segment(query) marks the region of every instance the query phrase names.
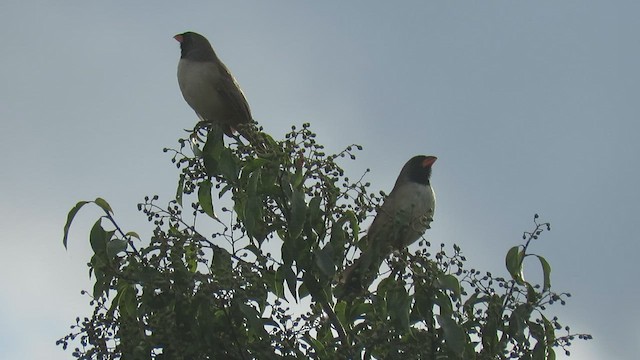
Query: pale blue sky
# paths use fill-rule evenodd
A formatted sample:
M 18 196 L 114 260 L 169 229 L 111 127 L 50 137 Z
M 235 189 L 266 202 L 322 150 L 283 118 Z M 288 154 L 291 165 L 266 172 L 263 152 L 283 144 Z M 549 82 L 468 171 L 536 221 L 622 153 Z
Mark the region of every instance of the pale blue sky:
M 1 245 L 0 262 L 0 350 L 6 359 L 63 359 L 72 357 L 53 345 L 67 331 L 72 319 L 89 311 L 79 291 L 90 287 L 86 263 L 90 255 L 87 233 L 98 212 L 93 209 L 81 214 L 71 234 L 69 252 L 60 243 L 67 211 L 78 201 L 102 196 L 112 204 L 124 227 L 149 236 L 150 226 L 134 206 L 146 195 L 158 194 L 167 200 L 175 191 L 176 173 L 162 147 L 171 146 L 197 119 L 180 96 L 175 73 L 180 50 L 171 36 L 190 29 L 206 35 L 242 85 L 257 120 L 277 138 L 292 125 L 310 121 L 321 142 L 334 152 L 353 142 L 365 146 L 357 161 L 344 164 L 353 177 L 370 167 L 373 189 L 389 191 L 402 164 L 414 154 L 437 154 L 433 180 L 439 204 L 432 230 L 426 236 L 433 243 L 460 244 L 472 266 L 504 275 L 503 256 L 531 226 L 532 215 L 537 212 L 554 227 L 531 248 L 551 261 L 553 288 L 574 294 L 567 306 L 550 309 L 575 331 L 592 333 L 596 340 L 574 343 L 573 359 L 632 359 L 640 352 L 640 291 L 633 285 L 637 279 L 639 179 L 640 47 L 640 3 L 633 1 L 500 1 L 310 2 L 292 1 L 194 2 L 70 1 L 65 2 L 4 0 L 0 5 L 0 151 L 3 155 L 0 210 Z

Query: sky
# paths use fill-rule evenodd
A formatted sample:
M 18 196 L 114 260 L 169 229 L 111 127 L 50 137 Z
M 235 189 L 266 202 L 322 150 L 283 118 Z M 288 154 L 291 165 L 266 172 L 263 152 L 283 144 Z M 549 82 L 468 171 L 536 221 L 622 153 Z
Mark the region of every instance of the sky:
M 523 231 L 531 230 L 534 212 L 553 227 L 529 248 L 547 259 L 552 265 L 552 290 L 573 294 L 566 305 L 548 309 L 576 332 L 591 333 L 595 340 L 574 342 L 571 359 L 632 359 L 640 352 L 640 290 L 632 284 L 637 279 L 639 179 L 640 47 L 640 3 L 633 1 L 372 1 L 176 2 L 3 0 L 0 4 L 0 151 L 2 159 L 0 214 L 0 348 L 6 359 L 66 359 L 72 356 L 54 345 L 77 316 L 89 315 L 88 299 L 79 293 L 91 286 L 86 264 L 91 254 L 87 233 L 99 214 L 96 208 L 83 210 L 71 231 L 68 251 L 62 245 L 62 230 L 68 210 L 78 201 L 102 197 L 110 202 L 122 227 L 148 236 L 152 228 L 135 208 L 145 195 L 157 194 L 167 202 L 175 192 L 177 173 L 162 148 L 174 146 L 197 119 L 182 98 L 175 78 L 180 46 L 171 36 L 189 30 L 205 35 L 241 84 L 256 120 L 277 139 L 293 125 L 310 122 L 320 142 L 335 152 L 354 142 L 365 147 L 356 160 L 342 163 L 348 174 L 358 176 L 369 167 L 372 189 L 389 192 L 402 165 L 415 154 L 438 155 L 431 180 L 439 201 L 433 225 L 425 237 L 433 243 L 459 244 L 468 258 L 468 266 L 506 276 L 504 256 L 509 248 L 520 243 Z M 535 262 L 526 271 L 538 271 Z

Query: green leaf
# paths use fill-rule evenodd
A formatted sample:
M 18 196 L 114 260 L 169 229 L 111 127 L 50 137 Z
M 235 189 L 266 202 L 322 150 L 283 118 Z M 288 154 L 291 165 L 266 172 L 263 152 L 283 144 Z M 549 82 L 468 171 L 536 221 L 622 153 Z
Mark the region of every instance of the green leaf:
M 306 292 L 312 295 L 314 301 L 325 303 L 327 302 L 327 297 L 320 284 L 314 275 L 309 271 L 303 271 L 303 282 L 298 290 L 299 297 L 302 298 L 306 296 Z
M 97 254 L 93 255 L 90 261 L 91 266 L 96 280 L 95 281 L 92 294 L 94 298 L 98 298 L 107 293 L 109 289 L 112 278 L 112 276 L 107 274 L 105 271 L 108 270 L 108 261 L 106 258 L 106 251 L 101 254 Z
M 335 274 L 336 267 L 333 261 L 334 253 L 334 247 L 330 241 L 328 244 L 318 251 L 314 252 L 315 256 L 316 264 L 323 274 L 328 278 L 332 278 Z
M 326 348 L 322 342 L 315 338 L 305 336 L 307 342 L 311 344 L 316 354 L 321 355 L 322 355 L 320 358 L 324 357 L 328 355 L 326 349 Z
M 551 347 L 548 347 L 547 350 L 548 350 L 547 359 L 545 360 L 556 360 L 555 350 Z
M 460 285 L 458 279 L 454 276 L 450 274 L 442 274 L 437 277 L 438 288 L 445 289 L 453 292 L 456 297 L 460 299 L 461 290 Z
M 292 267 L 287 266 L 283 266 L 280 268 L 284 267 L 283 272 L 284 278 L 287 284 L 288 288 L 290 292 L 296 300 L 298 299 L 297 286 L 297 279 L 296 275 L 291 268 Z
M 187 268 L 190 273 L 195 273 L 197 269 L 198 261 L 198 250 L 197 246 L 193 243 L 190 243 L 185 249 L 185 259 L 187 264 Z
M 238 178 L 238 167 L 236 161 L 237 159 L 230 149 L 224 147 L 221 151 L 219 159 L 219 168 L 222 175 L 230 182 L 235 183 Z
M 291 202 L 291 215 L 289 220 L 288 229 L 289 234 L 291 241 L 299 238 L 303 230 L 306 217 L 306 213 L 307 209 L 305 199 L 305 195 L 303 191 L 299 190 L 295 190 L 292 195 Z
M 463 306 L 465 311 L 471 314 L 473 313 L 475 305 L 480 303 L 484 303 L 489 301 L 489 297 L 487 296 L 479 296 L 479 293 L 474 293 L 465 301 Z
M 340 225 L 336 224 L 333 224 L 331 232 L 330 243 L 333 244 L 334 248 L 339 249 L 343 248 L 346 240 L 346 232 L 342 229 Z
M 543 285 L 543 291 L 549 290 L 551 285 L 550 280 L 551 269 L 550 265 L 544 257 L 537 255 L 536 256 L 540 261 L 543 271 L 544 282 Z
M 222 248 L 217 248 L 214 253 L 214 257 L 211 266 L 212 269 L 215 274 L 230 274 L 232 271 L 232 264 L 231 255 L 226 249 Z
M 320 196 L 316 196 L 312 198 L 311 199 L 308 206 L 309 215 L 309 219 L 313 227 L 315 228 L 316 223 L 322 221 L 322 212 L 320 207 L 322 199 Z
M 114 301 L 117 299 L 118 308 L 121 314 L 126 317 L 135 318 L 137 315 L 137 306 L 136 291 L 134 287 L 130 284 L 123 281 L 118 281 L 118 292 Z
M 220 166 L 220 158 L 222 150 L 224 147 L 224 142 L 222 136 L 222 132 L 217 128 L 219 127 L 214 126 L 211 131 L 208 135 L 202 152 L 202 156 L 205 168 L 208 175 L 213 176 L 217 175 L 221 173 Z
M 211 193 L 212 183 L 208 180 L 199 183 L 198 196 L 198 200 L 204 212 L 213 219 L 218 219 L 214 212 Z
M 440 314 L 446 316 L 450 316 L 453 312 L 453 306 L 450 298 L 445 292 L 441 291 L 436 291 L 435 294 L 435 303 L 439 306 L 440 310 Z
M 282 244 L 281 250 L 282 258 L 284 264 L 291 264 L 295 261 L 300 269 L 304 266 L 311 266 L 310 261 L 313 261 L 313 258 L 310 246 L 312 244 L 304 238 L 292 239 L 285 236 L 285 240 Z
M 260 315 L 256 309 L 242 302 L 238 302 L 238 306 L 247 321 L 247 328 L 249 332 L 263 339 L 268 338 L 268 334 L 264 328 L 264 323 Z
M 291 186 L 295 189 L 300 187 L 304 180 L 303 172 L 301 171 L 296 171 L 292 180 L 291 181 Z
M 509 327 L 508 331 L 509 335 L 519 342 L 521 342 L 525 340 L 524 332 L 527 327 L 527 320 L 529 319 L 530 313 L 526 304 L 522 304 L 517 306 L 511 314 L 509 321 Z
M 308 286 L 307 282 L 301 282 L 297 290 L 299 299 L 302 299 L 309 295 L 311 295 L 311 291 L 309 287 Z M 303 278 L 308 278 L 311 276 L 308 276 L 309 272 L 305 272 Z
M 94 200 L 94 203 L 100 207 L 108 214 L 113 214 L 113 212 L 110 206 L 107 202 L 107 201 L 99 197 Z
M 67 248 L 67 243 L 69 230 L 72 222 L 75 216 L 78 212 L 85 204 L 89 203 L 89 201 L 80 201 L 72 208 L 68 214 L 67 219 L 67 220 L 64 227 L 63 244 L 64 247 Z
M 108 257 L 112 259 L 116 257 L 117 254 L 126 250 L 128 243 L 126 240 L 120 239 L 114 239 L 110 241 L 109 241 L 106 246 L 106 252 Z
M 397 325 L 399 329 L 406 331 L 409 329 L 409 314 L 411 299 L 403 286 L 396 285 L 386 293 L 387 307 L 387 311 L 391 321 Z
M 547 342 L 548 345 L 551 346 L 553 345 L 556 339 L 555 334 L 555 328 L 551 322 L 543 315 L 542 316 L 543 324 Z
M 107 291 L 108 287 L 106 283 L 106 281 L 96 281 L 94 284 L 92 294 L 95 299 L 100 298 Z
M 480 332 L 482 337 L 481 341 L 484 349 L 490 353 L 496 353 L 498 350 L 498 326 L 502 331 L 503 327 L 502 322 L 503 311 L 502 304 L 502 297 L 498 295 L 494 295 L 489 297 L 485 297 L 487 304 L 486 317 L 486 321 Z
M 529 328 L 529 332 L 534 339 L 536 339 L 536 344 L 532 352 L 532 359 L 537 360 L 547 360 L 547 344 L 546 333 L 544 330 L 543 326 L 535 322 L 530 321 L 528 324 Z
M 279 267 L 277 272 L 281 275 L 283 280 L 287 283 L 287 287 L 289 288 L 289 292 L 293 295 L 294 299 L 298 299 L 298 293 L 296 290 L 298 287 L 298 280 L 295 273 L 293 271 L 290 266 L 283 265 Z
M 347 210 L 344 215 L 347 219 L 349 222 L 353 232 L 354 239 L 358 239 L 357 238 L 359 234 L 359 223 L 357 218 L 354 212 L 350 210 Z
M 356 304 L 350 308 L 349 315 L 349 321 L 347 321 L 352 323 L 358 319 L 366 318 L 368 314 L 372 314 L 374 308 L 372 303 L 361 303 Z
M 451 318 L 439 315 L 436 315 L 436 318 L 443 331 L 446 346 L 458 357 L 462 357 L 463 354 L 466 347 L 467 339 L 466 331 Z
M 524 257 L 524 253 L 520 246 L 513 246 L 508 252 L 505 259 L 506 267 L 512 277 L 518 284 L 523 285 L 524 281 L 523 267 L 522 266 Z
M 137 239 L 140 240 L 140 236 L 135 232 L 134 231 L 130 231 L 126 233 L 125 236 L 132 237 Z
M 249 236 L 257 240 L 261 243 L 265 237 L 263 219 L 263 204 L 260 197 L 258 195 L 257 186 L 260 176 L 260 171 L 252 172 L 245 189 L 247 196 L 245 199 L 237 199 L 234 207 L 236 207 L 240 218 Z
M 347 303 L 344 301 L 338 301 L 338 302 L 334 307 L 334 311 L 339 320 L 342 324 L 348 323 L 351 321 L 347 318 L 346 311 L 347 307 Z
M 253 158 L 248 160 L 247 160 L 242 168 L 242 177 L 245 177 L 250 174 L 257 169 L 261 168 L 269 162 L 266 159 L 262 158 Z
M 107 253 L 106 252 L 107 236 L 107 232 L 102 228 L 101 223 L 101 219 L 99 219 L 93 226 L 90 232 L 90 242 L 93 252 L 98 255 Z
M 168 233 L 172 236 L 180 238 L 183 237 L 183 233 L 176 227 L 175 226 L 171 226 L 168 231 Z
M 184 174 L 180 174 L 177 188 L 176 192 L 176 196 L 175 198 L 178 205 L 182 206 L 182 202 L 184 191 L 185 176 Z
M 278 270 L 273 273 L 269 272 L 265 272 L 264 275 L 266 284 L 270 287 L 271 291 L 279 298 L 283 299 L 285 298 L 284 285 L 284 267 L 280 267 Z
M 433 311 L 434 301 L 430 296 L 430 295 L 424 287 L 420 285 L 416 284 L 415 290 L 414 301 L 414 309 L 417 314 L 419 319 L 431 319 L 433 315 Z
M 529 304 L 533 304 L 537 303 L 538 300 L 541 295 L 542 294 L 539 295 L 536 290 L 531 284 L 527 283 L 525 283 L 525 287 L 527 288 L 527 294 L 526 292 L 527 297 L 527 301 Z

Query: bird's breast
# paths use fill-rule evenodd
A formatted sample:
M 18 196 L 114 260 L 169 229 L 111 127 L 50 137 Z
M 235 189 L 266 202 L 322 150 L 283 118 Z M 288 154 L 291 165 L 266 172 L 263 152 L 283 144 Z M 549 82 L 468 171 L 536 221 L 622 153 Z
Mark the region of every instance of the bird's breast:
M 221 75 L 214 63 L 208 62 L 204 62 L 181 59 L 178 64 L 178 80 L 179 86 L 185 100 L 196 113 L 206 119 L 211 120 L 217 110 L 221 105 L 215 102 L 220 102 L 217 92 L 216 85 L 219 81 Z
M 411 182 L 413 183 L 407 183 L 393 189 L 385 201 L 372 225 L 372 230 L 375 224 L 376 232 L 380 231 L 383 236 L 389 238 L 395 248 L 400 248 L 405 247 L 419 239 L 430 226 L 435 212 L 435 195 L 431 186 Z

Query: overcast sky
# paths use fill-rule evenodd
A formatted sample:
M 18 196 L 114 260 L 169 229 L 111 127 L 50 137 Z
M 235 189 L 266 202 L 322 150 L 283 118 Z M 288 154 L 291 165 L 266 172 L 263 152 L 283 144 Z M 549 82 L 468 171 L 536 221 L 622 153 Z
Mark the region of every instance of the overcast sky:
M 343 1 L 159 2 L 4 0 L 0 3 L 0 147 L 3 168 L 0 178 L 0 242 L 0 348 L 4 359 L 69 359 L 71 355 L 54 346 L 76 316 L 89 314 L 88 300 L 79 291 L 91 288 L 86 263 L 90 256 L 88 232 L 99 213 L 92 208 L 80 214 L 66 252 L 60 242 L 67 211 L 78 201 L 102 196 L 110 202 L 124 228 L 149 236 L 151 228 L 135 205 L 146 195 L 158 194 L 167 201 L 175 191 L 177 173 L 162 148 L 173 145 L 197 119 L 181 97 L 175 76 L 180 46 L 171 36 L 191 29 L 207 36 L 243 87 L 255 118 L 277 139 L 292 125 L 310 121 L 321 142 L 334 152 L 353 142 L 365 146 L 355 162 L 343 163 L 353 177 L 370 167 L 372 188 L 389 192 L 403 163 L 417 153 L 438 155 L 432 179 L 439 204 L 428 238 L 432 243 L 459 244 L 473 267 L 505 276 L 504 254 L 521 240 L 522 231 L 531 229 L 534 212 L 553 225 L 530 249 L 551 261 L 553 289 L 573 293 L 567 306 L 548 309 L 576 332 L 592 333 L 594 341 L 575 341 L 573 359 L 633 359 L 640 351 L 638 268 L 639 179 L 640 34 L 638 1 Z

